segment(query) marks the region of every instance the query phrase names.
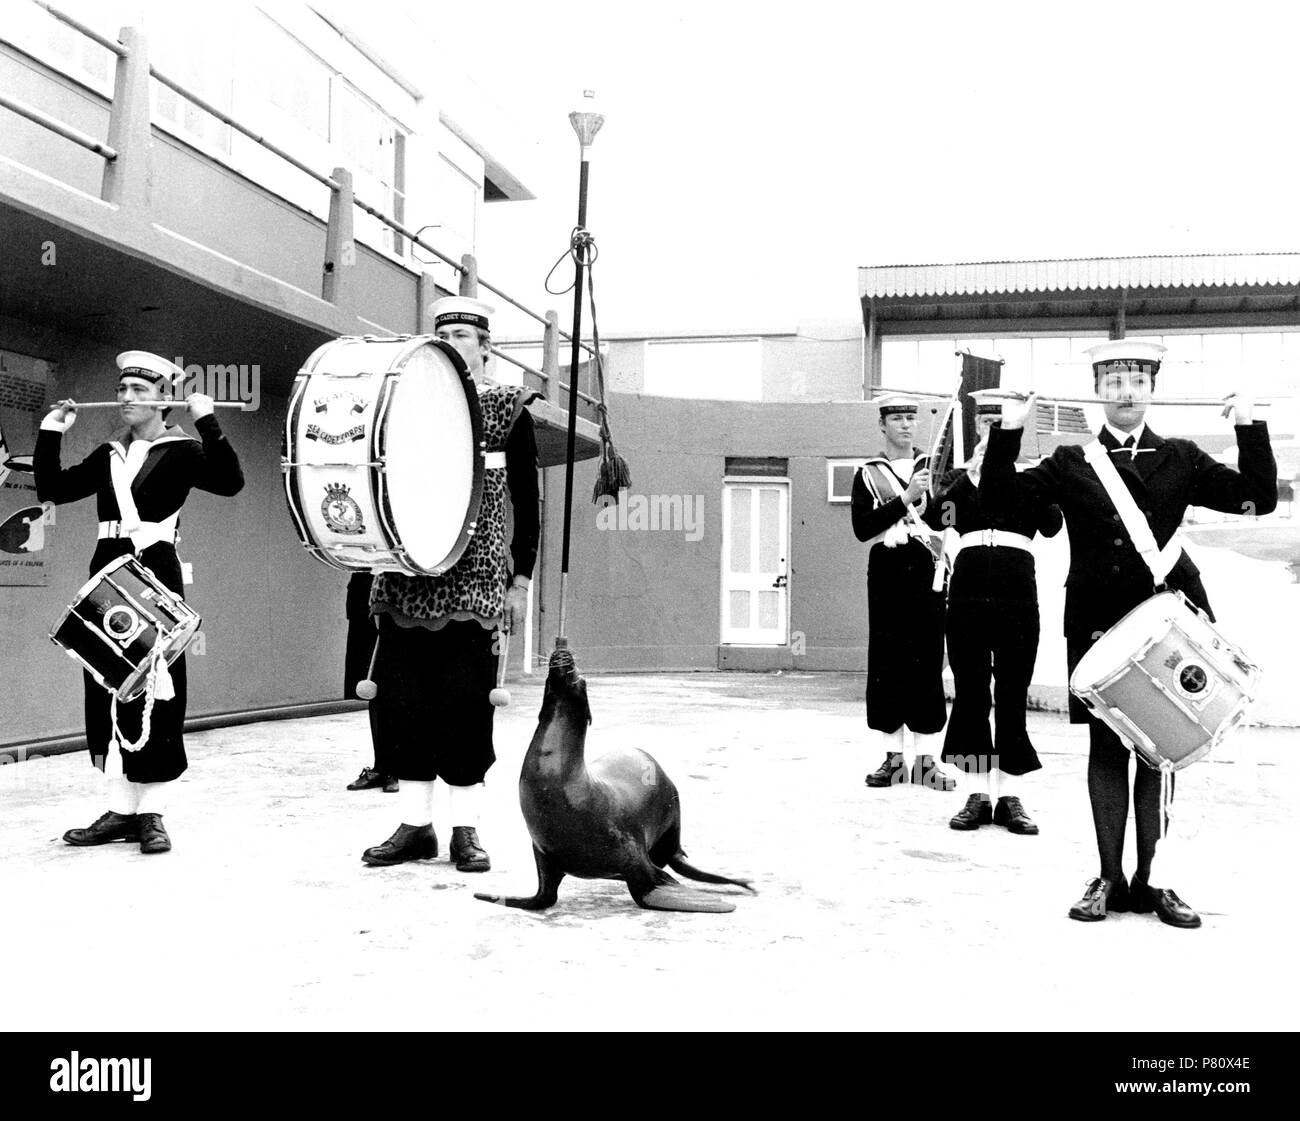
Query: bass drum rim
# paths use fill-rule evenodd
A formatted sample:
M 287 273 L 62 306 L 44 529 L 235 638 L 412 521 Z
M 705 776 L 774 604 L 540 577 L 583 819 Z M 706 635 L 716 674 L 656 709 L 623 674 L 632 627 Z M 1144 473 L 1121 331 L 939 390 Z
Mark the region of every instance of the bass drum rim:
M 389 367 L 389 372 L 402 377 L 410 360 L 426 343 L 431 344 L 450 361 L 465 394 L 470 423 L 471 467 L 470 491 L 464 516 L 455 540 L 444 557 L 431 568 L 417 565 L 401 541 L 390 499 L 387 471 L 379 474 L 376 501 L 385 525 L 385 534 L 392 537 L 398 546 L 394 551 L 406 561 L 408 575 L 440 576 L 460 561 L 475 533 L 485 487 L 485 454 L 482 417 L 477 386 L 464 359 L 450 343 L 432 336 L 414 336 Z M 378 444 L 389 437 L 387 426 L 377 423 L 381 408 L 377 404 L 372 449 L 376 459 L 384 459 L 387 451 Z M 385 383 L 383 409 L 385 421 L 393 396 L 393 383 Z
M 430 334 L 405 336 L 340 336 L 319 345 L 300 367 L 286 412 L 282 443 L 283 483 L 291 520 L 301 544 L 318 561 L 338 571 L 393 572 L 410 576 L 440 576 L 460 561 L 475 533 L 486 483 L 483 425 L 478 391 L 464 359 L 452 345 Z M 295 452 L 295 444 L 308 382 L 315 374 L 330 374 L 322 365 L 333 348 L 346 343 L 375 343 L 402 344 L 385 366 L 373 372 L 386 375 L 375 402 L 369 445 L 371 461 L 385 463 L 383 468 L 370 468 L 366 474 L 378 519 L 376 528 L 392 561 L 371 563 L 330 550 L 316 539 L 305 516 L 298 469 L 288 465 Z M 454 541 L 444 556 L 432 568 L 417 565 L 403 544 L 390 499 L 386 464 L 387 418 L 394 390 L 412 357 L 426 345 L 432 345 L 449 361 L 464 394 L 470 423 L 471 477 L 467 505 Z

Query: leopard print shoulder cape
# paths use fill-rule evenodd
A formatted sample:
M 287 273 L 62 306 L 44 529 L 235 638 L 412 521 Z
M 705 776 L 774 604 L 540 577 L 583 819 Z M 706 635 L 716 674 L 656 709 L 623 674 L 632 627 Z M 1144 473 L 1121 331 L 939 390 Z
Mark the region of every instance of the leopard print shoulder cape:
M 507 472 L 505 467 L 486 468 L 483 494 L 474 535 L 458 562 L 441 576 L 412 576 L 401 573 L 377 573 L 371 589 L 370 606 L 371 614 L 390 613 L 399 623 L 437 628 L 453 619 L 474 619 L 486 626 L 495 626 L 502 616 L 509 573 L 506 536 Z M 529 388 L 510 386 L 484 386 L 478 392 L 487 452 L 504 452 L 511 429 L 526 405 L 539 395 Z

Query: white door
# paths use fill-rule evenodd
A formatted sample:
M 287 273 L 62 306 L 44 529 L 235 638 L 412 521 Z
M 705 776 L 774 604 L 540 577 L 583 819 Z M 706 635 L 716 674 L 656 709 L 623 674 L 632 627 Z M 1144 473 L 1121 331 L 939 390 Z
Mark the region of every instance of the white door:
M 723 494 L 722 598 L 721 640 L 722 644 L 780 646 L 788 643 L 788 580 L 789 480 L 763 479 L 726 479 Z

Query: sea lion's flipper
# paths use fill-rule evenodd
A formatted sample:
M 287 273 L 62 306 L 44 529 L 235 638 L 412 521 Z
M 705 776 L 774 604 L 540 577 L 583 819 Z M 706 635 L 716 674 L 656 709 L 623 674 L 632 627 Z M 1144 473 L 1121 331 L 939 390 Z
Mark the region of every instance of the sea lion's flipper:
M 647 909 L 665 911 L 727 913 L 735 910 L 735 903 L 723 896 L 691 888 L 678 884 L 657 886 L 639 897 L 633 896 L 640 907 Z
M 628 889 L 639 906 L 646 909 L 669 911 L 727 913 L 735 910 L 735 905 L 725 897 L 687 887 L 677 882 L 671 875 L 659 868 L 650 867 L 642 873 L 627 876 Z
M 697 869 L 688 863 L 684 858 L 685 854 L 679 849 L 676 854 L 668 859 L 667 863 L 673 870 L 690 879 L 707 883 L 732 885 L 741 887 L 753 893 L 757 894 L 750 881 L 731 878 Z
M 510 907 L 528 910 L 544 910 L 554 905 L 558 897 L 558 886 L 566 874 L 534 846 L 534 854 L 538 875 L 538 889 L 533 897 L 507 897 L 475 892 L 476 899 Z

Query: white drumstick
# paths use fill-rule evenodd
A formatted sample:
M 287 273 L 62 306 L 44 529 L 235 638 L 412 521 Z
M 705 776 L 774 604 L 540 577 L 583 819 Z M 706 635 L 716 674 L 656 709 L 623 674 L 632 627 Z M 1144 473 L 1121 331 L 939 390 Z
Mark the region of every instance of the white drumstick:
M 127 405 L 146 407 L 171 408 L 186 408 L 185 400 L 145 400 L 128 402 L 108 401 L 78 402 L 68 408 L 72 411 L 82 409 L 120 407 Z M 236 408 L 242 410 L 247 410 L 247 403 L 240 401 L 212 401 L 213 408 Z

